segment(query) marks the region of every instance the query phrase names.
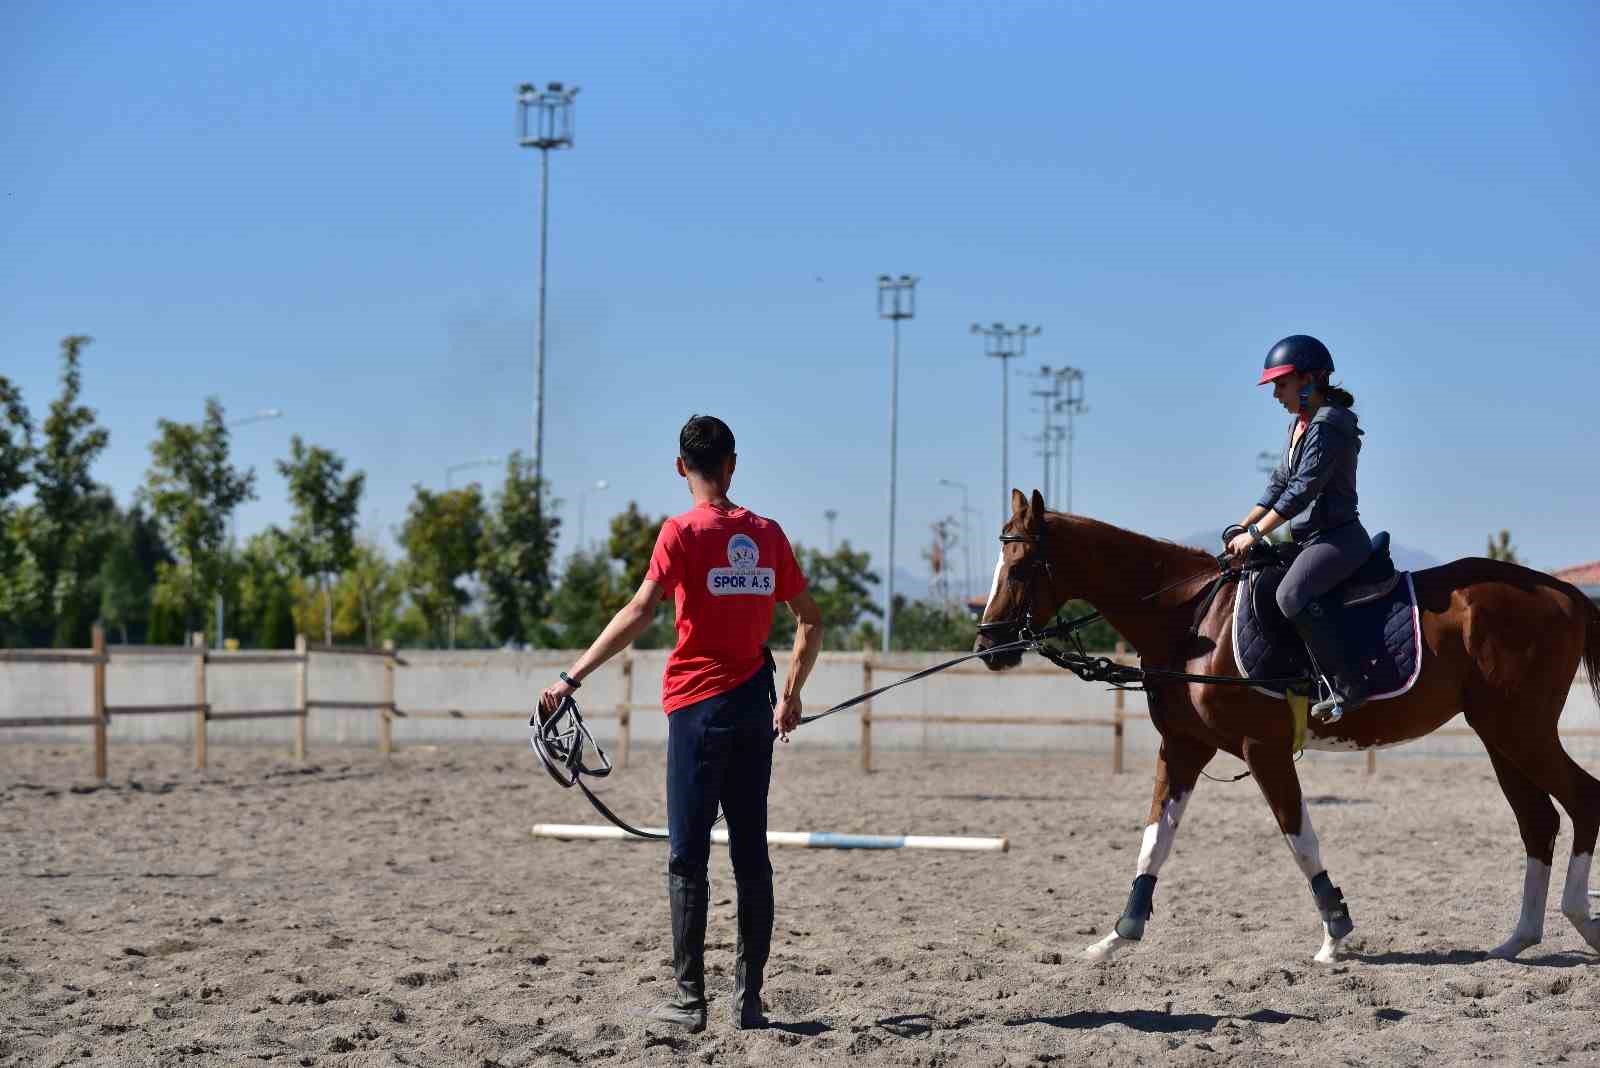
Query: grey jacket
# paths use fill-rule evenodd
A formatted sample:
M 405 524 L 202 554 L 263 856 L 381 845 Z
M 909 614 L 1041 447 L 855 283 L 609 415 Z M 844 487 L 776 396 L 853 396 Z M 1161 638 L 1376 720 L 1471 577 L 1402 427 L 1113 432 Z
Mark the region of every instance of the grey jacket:
M 1284 454 L 1269 479 L 1268 485 L 1258 504 L 1289 520 L 1289 531 L 1297 544 L 1311 541 L 1324 532 L 1359 518 L 1356 479 L 1362 432 L 1356 414 L 1345 408 L 1326 404 L 1319 409 L 1298 442 L 1292 442 L 1295 423 L 1291 422 Z

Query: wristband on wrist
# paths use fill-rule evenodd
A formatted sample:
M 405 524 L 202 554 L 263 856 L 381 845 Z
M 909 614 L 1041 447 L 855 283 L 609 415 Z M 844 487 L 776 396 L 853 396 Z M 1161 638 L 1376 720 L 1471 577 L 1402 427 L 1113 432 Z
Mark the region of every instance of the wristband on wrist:
M 559 678 L 574 689 L 581 688 L 582 683 L 578 680 L 572 677 L 564 670 L 559 673 Z
M 1247 527 L 1247 531 L 1256 542 L 1265 541 L 1265 536 L 1256 524 L 1252 523 Z

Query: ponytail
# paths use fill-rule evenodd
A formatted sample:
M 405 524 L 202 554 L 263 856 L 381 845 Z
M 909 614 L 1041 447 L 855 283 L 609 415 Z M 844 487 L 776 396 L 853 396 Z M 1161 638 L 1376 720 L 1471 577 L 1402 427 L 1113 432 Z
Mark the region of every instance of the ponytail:
M 1354 406 L 1356 398 L 1349 392 L 1341 387 L 1328 383 L 1328 375 L 1324 372 L 1321 376 L 1319 388 L 1327 402 L 1336 406 L 1348 409 Z

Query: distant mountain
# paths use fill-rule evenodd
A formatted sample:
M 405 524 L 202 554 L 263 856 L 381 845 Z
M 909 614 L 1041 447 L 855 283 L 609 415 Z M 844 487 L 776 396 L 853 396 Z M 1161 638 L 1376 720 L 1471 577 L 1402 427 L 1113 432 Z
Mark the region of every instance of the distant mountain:
M 1397 542 L 1391 542 L 1391 555 L 1397 569 L 1413 571 L 1438 566 L 1443 562 L 1427 552 L 1402 545 Z M 1175 539 L 1178 543 L 1197 547 L 1212 553 L 1220 552 L 1221 546 L 1219 530 L 1200 532 L 1181 538 Z

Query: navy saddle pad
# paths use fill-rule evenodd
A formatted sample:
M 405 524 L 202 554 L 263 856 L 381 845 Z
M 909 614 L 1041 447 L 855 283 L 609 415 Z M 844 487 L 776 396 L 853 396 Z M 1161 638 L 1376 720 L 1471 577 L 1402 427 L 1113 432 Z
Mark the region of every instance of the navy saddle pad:
M 1410 690 L 1419 675 L 1421 663 L 1420 618 L 1410 573 L 1405 572 L 1386 595 L 1356 606 L 1340 609 L 1339 623 L 1346 648 L 1352 650 L 1367 679 L 1371 700 L 1396 697 Z M 1302 639 L 1276 606 L 1275 591 L 1284 574 L 1283 569 L 1248 572 L 1237 590 L 1233 624 L 1233 644 L 1239 673 L 1252 679 L 1281 679 L 1308 676 L 1312 668 Z M 1283 696 L 1282 689 L 1255 687 L 1273 696 Z

